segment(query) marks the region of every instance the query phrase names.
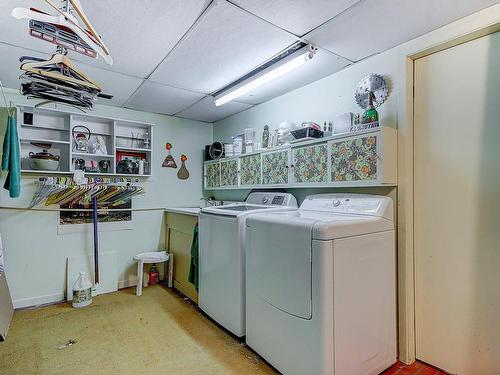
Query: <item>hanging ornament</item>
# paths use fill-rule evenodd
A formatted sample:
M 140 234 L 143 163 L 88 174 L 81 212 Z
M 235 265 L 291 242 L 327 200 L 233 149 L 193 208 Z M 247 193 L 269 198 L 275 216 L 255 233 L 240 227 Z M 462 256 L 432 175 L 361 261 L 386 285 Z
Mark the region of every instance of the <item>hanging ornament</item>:
M 166 145 L 167 155 L 162 164 L 162 167 L 173 168 L 177 168 L 176 162 L 175 161 L 171 154 L 172 145 L 170 143 L 166 143 Z
M 189 177 L 189 172 L 186 167 L 185 162 L 187 160 L 187 156 L 184 154 L 182 154 L 181 157 L 181 162 L 182 164 L 177 174 L 178 178 L 182 180 L 188 179 Z

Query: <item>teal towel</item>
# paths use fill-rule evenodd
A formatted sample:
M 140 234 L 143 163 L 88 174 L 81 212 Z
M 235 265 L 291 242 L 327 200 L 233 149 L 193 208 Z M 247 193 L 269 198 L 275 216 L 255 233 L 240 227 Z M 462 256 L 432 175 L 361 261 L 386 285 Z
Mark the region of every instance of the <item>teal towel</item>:
M 3 145 L 2 170 L 9 172 L 5 181 L 4 188 L 8 190 L 11 198 L 16 198 L 20 196 L 20 180 L 21 168 L 20 157 L 19 142 L 16 122 L 13 116 L 9 115 L 7 121 L 7 127 Z
M 191 255 L 190 266 L 189 270 L 188 281 L 194 285 L 196 290 L 198 291 L 199 283 L 199 259 L 198 254 L 199 256 L 198 249 L 198 224 L 196 224 L 193 229 L 193 236 L 191 248 Z

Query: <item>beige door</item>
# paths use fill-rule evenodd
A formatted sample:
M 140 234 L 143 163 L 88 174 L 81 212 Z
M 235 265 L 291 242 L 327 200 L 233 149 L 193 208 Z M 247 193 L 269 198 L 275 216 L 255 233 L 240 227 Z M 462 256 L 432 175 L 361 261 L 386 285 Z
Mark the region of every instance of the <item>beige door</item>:
M 415 60 L 415 82 L 414 167 L 415 179 L 414 204 L 416 308 L 416 357 L 452 373 L 471 375 L 487 375 L 500 374 L 500 32 Z

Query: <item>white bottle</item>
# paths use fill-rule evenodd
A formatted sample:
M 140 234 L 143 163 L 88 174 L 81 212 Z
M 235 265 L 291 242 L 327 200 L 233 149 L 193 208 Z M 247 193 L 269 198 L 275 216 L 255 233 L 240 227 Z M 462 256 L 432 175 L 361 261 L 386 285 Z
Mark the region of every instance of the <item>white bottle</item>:
M 73 298 L 72 303 L 73 307 L 78 308 L 90 305 L 92 302 L 92 285 L 90 281 L 85 272 L 80 272 L 79 276 L 77 280 L 73 286 Z

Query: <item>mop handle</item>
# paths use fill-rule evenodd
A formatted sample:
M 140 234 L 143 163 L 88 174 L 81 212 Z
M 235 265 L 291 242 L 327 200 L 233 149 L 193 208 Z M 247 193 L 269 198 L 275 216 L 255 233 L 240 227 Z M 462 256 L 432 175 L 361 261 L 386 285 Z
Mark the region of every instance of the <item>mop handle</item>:
M 95 196 L 92 199 L 93 216 L 93 220 L 94 254 L 94 286 L 99 283 L 99 276 L 98 253 L 98 219 L 97 204 L 97 200 Z

